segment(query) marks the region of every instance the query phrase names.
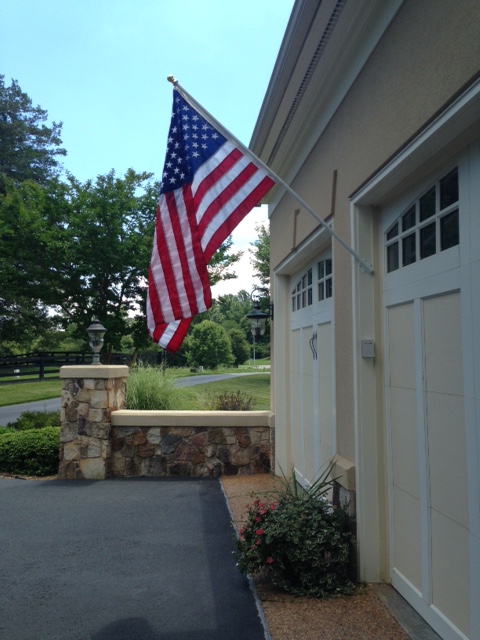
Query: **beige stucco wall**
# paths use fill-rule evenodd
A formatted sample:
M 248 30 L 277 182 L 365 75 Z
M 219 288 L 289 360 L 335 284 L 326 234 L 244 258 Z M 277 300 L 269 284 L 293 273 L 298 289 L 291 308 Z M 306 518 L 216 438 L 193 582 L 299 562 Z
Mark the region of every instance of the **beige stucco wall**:
M 350 243 L 350 207 L 349 196 L 439 110 L 477 72 L 480 55 L 480 5 L 477 0 L 406 0 L 354 84 L 327 127 L 292 186 L 322 217 L 330 214 L 333 170 L 338 170 L 334 230 Z M 352 356 L 351 277 L 351 260 L 349 254 L 334 241 L 336 387 L 337 391 L 337 451 L 347 459 L 354 460 Z M 288 256 L 292 250 L 294 210 L 299 206 L 289 197 L 284 197 L 271 214 L 271 263 L 273 268 Z M 304 211 L 297 218 L 296 237 L 298 245 L 316 226 L 315 221 Z

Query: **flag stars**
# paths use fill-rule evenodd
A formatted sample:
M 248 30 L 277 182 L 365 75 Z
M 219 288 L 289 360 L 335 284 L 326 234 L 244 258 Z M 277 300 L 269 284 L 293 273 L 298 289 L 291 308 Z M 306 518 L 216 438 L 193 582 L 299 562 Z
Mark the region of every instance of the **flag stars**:
M 173 191 L 184 185 L 204 162 L 213 154 L 225 140 L 214 128 L 205 121 L 203 117 L 188 105 L 184 99 L 176 95 L 174 101 L 174 106 L 171 125 L 168 138 L 166 158 L 163 171 L 161 192 Z

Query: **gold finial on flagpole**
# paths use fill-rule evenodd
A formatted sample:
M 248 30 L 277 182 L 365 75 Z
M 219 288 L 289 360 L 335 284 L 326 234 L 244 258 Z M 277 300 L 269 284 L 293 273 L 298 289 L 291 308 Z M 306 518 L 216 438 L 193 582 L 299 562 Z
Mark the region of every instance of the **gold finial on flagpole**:
M 167 80 L 173 84 L 174 86 L 179 83 L 178 82 L 173 75 L 169 75 L 167 78 Z

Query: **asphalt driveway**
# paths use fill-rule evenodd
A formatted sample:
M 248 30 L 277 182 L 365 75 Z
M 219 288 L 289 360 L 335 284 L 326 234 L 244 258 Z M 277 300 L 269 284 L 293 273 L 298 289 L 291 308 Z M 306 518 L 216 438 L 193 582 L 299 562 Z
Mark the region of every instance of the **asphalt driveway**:
M 230 517 L 220 483 L 217 479 L 112 479 L 100 482 L 78 481 L 31 481 L 0 478 L 0 639 L 8 640 L 264 640 L 265 634 L 248 581 L 236 568 Z

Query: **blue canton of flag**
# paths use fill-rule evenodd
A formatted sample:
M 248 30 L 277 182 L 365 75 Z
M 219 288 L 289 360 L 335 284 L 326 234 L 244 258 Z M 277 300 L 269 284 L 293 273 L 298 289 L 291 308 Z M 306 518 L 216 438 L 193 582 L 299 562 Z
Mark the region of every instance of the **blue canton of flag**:
M 220 146 L 226 142 L 225 138 L 209 124 L 178 95 L 174 98 L 174 107 L 168 139 L 166 157 L 162 176 L 161 193 L 174 190 L 193 180 L 193 176 L 199 167 L 215 153 Z

